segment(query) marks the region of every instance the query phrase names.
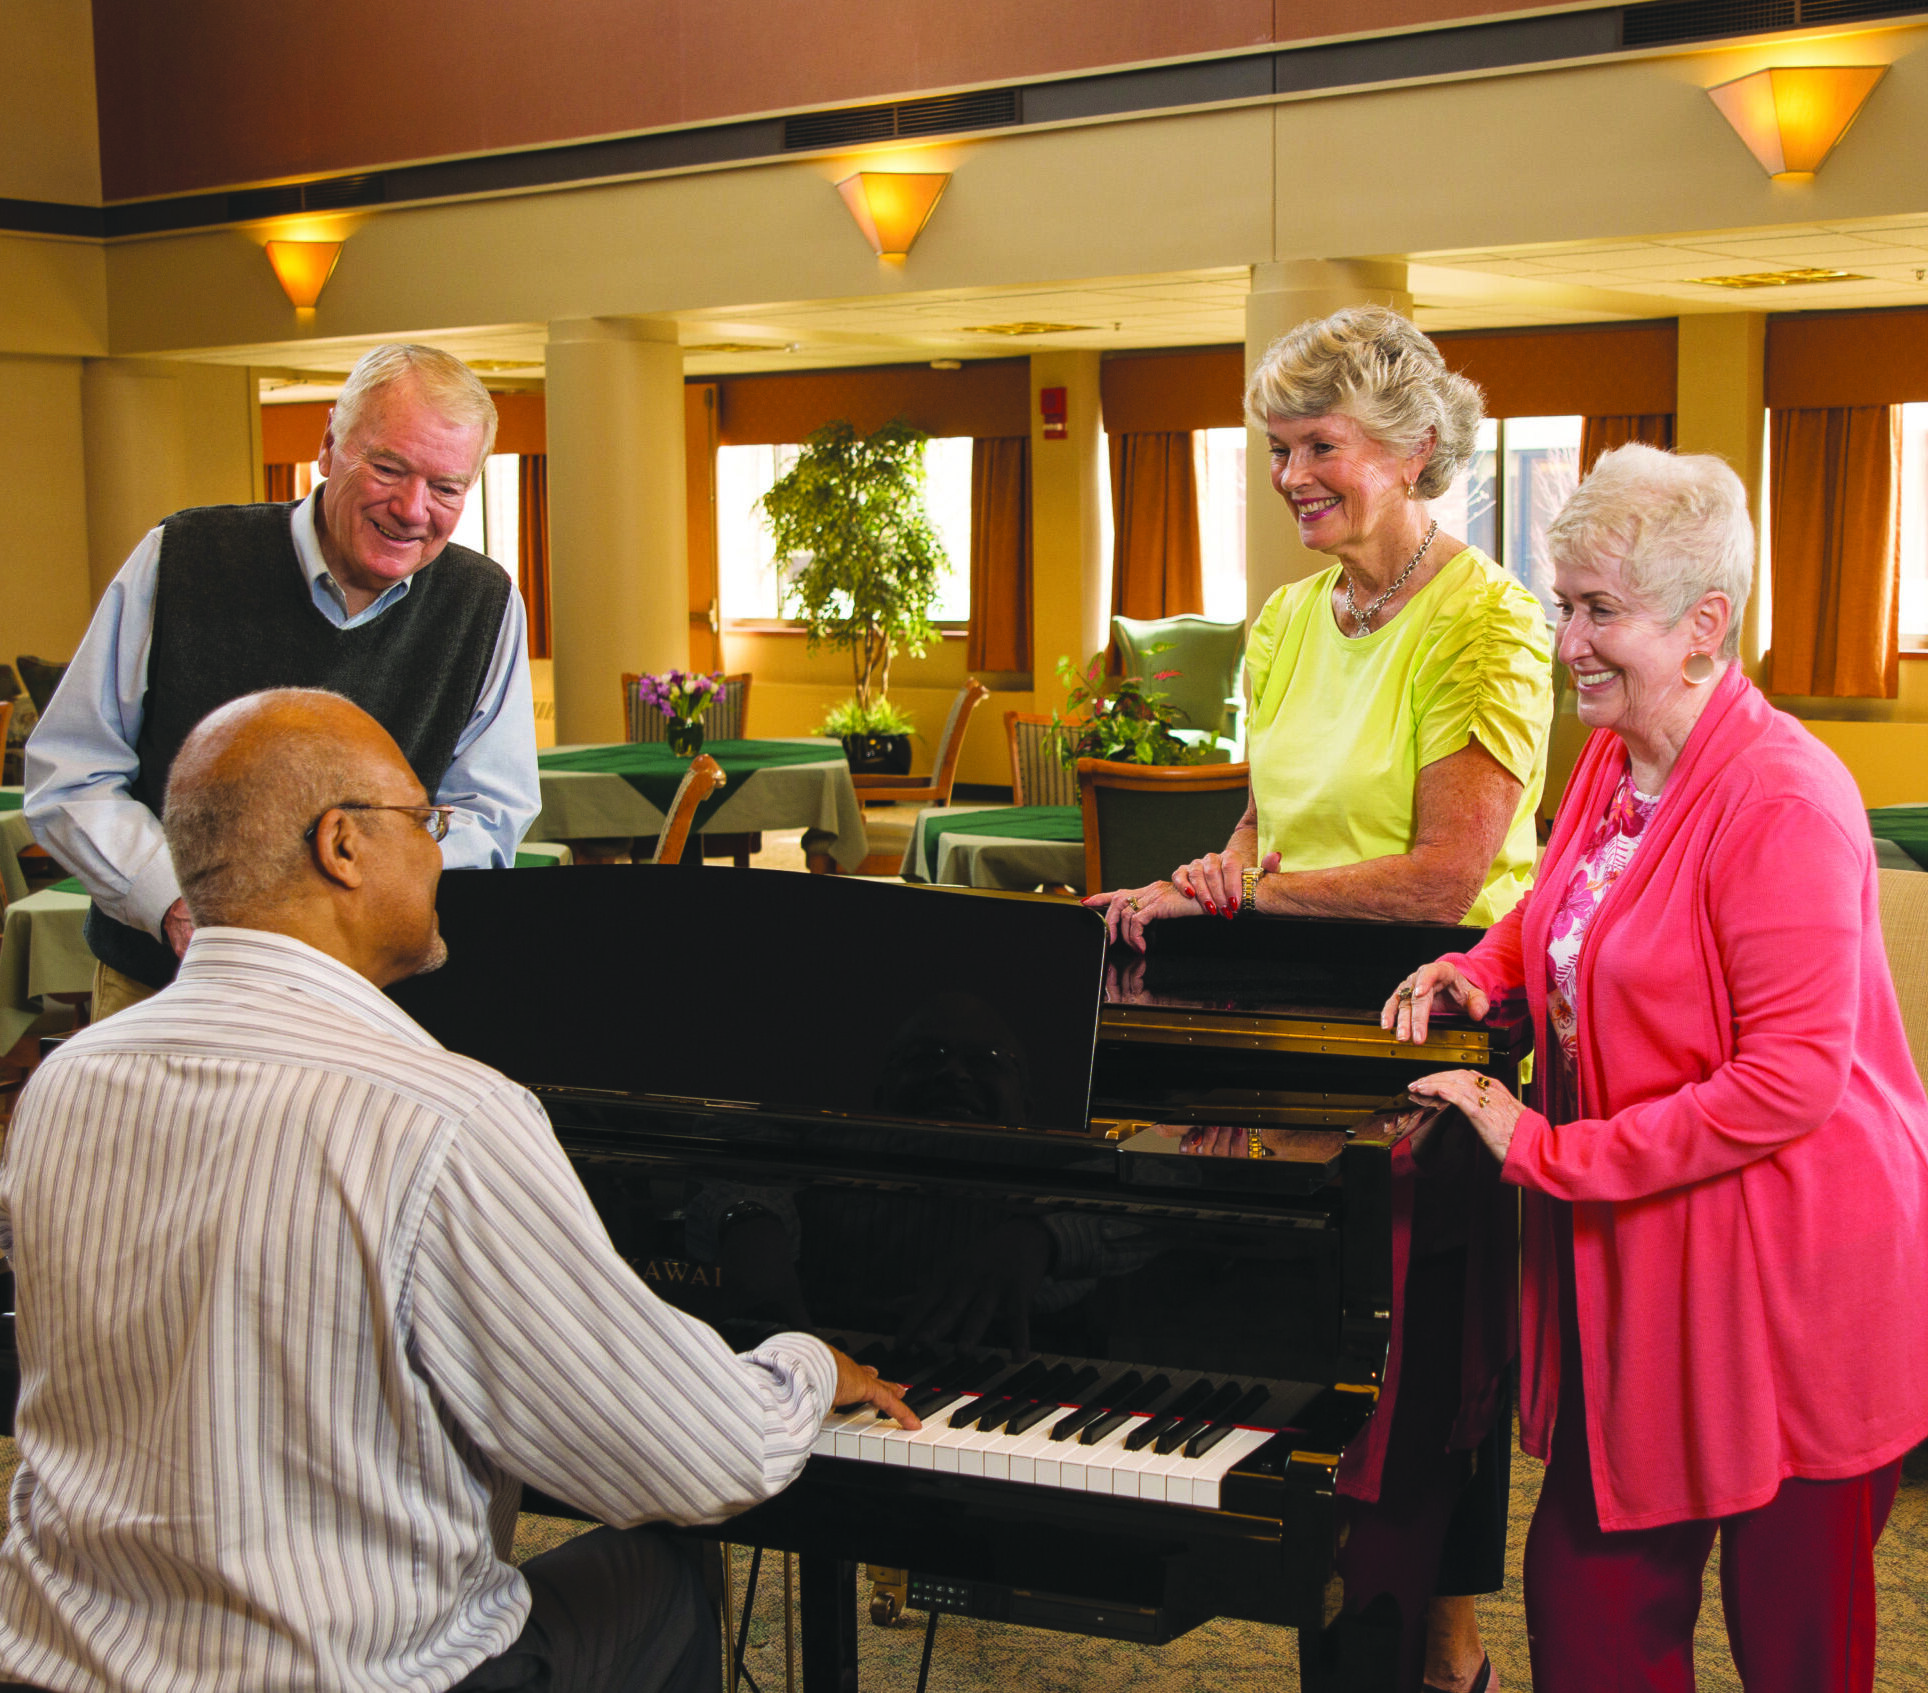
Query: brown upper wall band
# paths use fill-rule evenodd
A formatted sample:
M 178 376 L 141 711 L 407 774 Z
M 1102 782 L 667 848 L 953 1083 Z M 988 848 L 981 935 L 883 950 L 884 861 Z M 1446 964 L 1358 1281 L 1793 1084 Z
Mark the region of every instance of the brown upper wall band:
M 986 0 L 971 6 L 832 0 L 813 8 L 752 7 L 746 0 L 498 0 L 483 26 L 467 0 L 427 0 L 398 12 L 363 0 L 264 8 L 244 0 L 94 0 L 105 217 L 97 209 L 0 203 L 0 226 L 70 234 L 138 234 L 315 210 L 498 192 L 858 146 L 869 141 L 1075 121 L 1597 58 L 1629 48 L 1715 40 L 1740 28 L 1732 0 L 1664 0 L 1527 16 L 1504 0 L 1223 0 L 1179 8 L 1158 0 Z M 1825 5 L 1833 23 L 1923 11 L 1924 0 L 1750 0 L 1743 23 L 1750 35 L 1800 27 L 1803 6 Z M 328 180 L 231 191 L 225 186 L 319 176 Z M 980 92 L 920 99 L 925 90 L 975 88 Z

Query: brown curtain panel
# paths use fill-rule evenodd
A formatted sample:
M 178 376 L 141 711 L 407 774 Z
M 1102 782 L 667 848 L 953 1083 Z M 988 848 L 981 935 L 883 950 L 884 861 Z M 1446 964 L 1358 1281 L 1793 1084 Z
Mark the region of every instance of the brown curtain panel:
M 1895 698 L 1898 690 L 1899 528 L 1901 417 L 1899 407 L 1869 406 L 1771 410 L 1770 417 L 1772 536 L 1771 688 L 1779 694 Z
M 295 500 L 295 479 L 296 467 L 294 463 L 267 463 L 263 465 L 264 475 L 264 498 L 269 503 L 289 503 Z
M 1603 453 L 1628 443 L 1637 442 L 1667 451 L 1673 450 L 1675 443 L 1675 414 L 1659 413 L 1584 417 L 1580 448 L 1579 475 L 1584 477 Z
M 1141 620 L 1203 612 L 1201 538 L 1193 437 L 1190 432 L 1121 434 L 1110 437 L 1110 463 L 1115 536 L 1112 599 L 1112 612 Z
M 977 438 L 973 445 L 970 573 L 971 615 L 967 641 L 967 666 L 971 671 L 1028 672 L 1032 669 L 1032 629 L 1031 514 L 1028 437 Z
M 518 584 L 527 612 L 529 653 L 532 658 L 545 659 L 552 657 L 547 478 L 546 454 L 524 454 L 519 459 L 519 505 Z

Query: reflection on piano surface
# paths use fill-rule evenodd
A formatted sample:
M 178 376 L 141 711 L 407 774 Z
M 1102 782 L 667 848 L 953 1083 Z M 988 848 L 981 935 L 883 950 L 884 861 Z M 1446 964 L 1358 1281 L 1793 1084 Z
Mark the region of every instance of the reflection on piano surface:
M 856 1563 L 908 1569 L 911 1601 L 1039 1626 L 1161 1642 L 1221 1613 L 1300 1628 L 1303 1686 L 1338 1686 L 1345 1631 L 1329 1629 L 1338 1456 L 1373 1412 L 1393 1313 L 1394 1175 L 1467 1127 L 1402 1097 L 1405 1080 L 1448 1063 L 1503 1070 L 1517 1059 L 1518 1030 L 1442 1025 L 1425 1048 L 1395 1048 L 1376 1022 L 1386 987 L 1466 934 L 1416 926 L 1267 921 L 1162 925 L 1148 954 L 1106 974 L 1101 920 L 1069 903 L 750 871 L 734 874 L 719 909 L 697 908 L 674 873 L 622 867 L 549 877 L 445 876 L 439 905 L 451 963 L 395 994 L 435 1035 L 535 1088 L 618 1246 L 655 1288 L 747 1348 L 777 1328 L 807 1327 L 910 1385 L 927 1427 L 911 1435 L 869 1412 L 832 1418 L 798 1484 L 730 1525 L 729 1539 L 803 1553 L 804 1665 L 812 1691 L 855 1686 Z M 1199 1123 L 1252 1130 L 1259 1157 L 1188 1157 L 1178 1135 Z M 713 981 L 726 963 L 730 994 L 688 1010 L 690 975 Z

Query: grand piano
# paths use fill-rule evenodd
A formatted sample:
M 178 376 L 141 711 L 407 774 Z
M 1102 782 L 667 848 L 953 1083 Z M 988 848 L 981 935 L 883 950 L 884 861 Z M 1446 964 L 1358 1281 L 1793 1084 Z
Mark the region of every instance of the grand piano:
M 1103 922 L 1070 902 L 759 871 L 695 877 L 667 867 L 582 867 L 568 875 L 447 874 L 438 903 L 450 963 L 392 992 L 444 1044 L 505 1070 L 540 1098 L 618 1247 L 652 1287 L 747 1349 L 776 1329 L 809 1329 L 912 1386 L 926 1429 L 913 1437 L 869 1412 L 832 1417 L 799 1481 L 723 1530 L 730 1541 L 800 1554 L 803 1680 L 810 1693 L 856 1688 L 859 1566 L 881 1573 L 873 1619 L 905 1606 L 1157 1644 L 1220 1614 L 1296 1628 L 1306 1693 L 1390 1687 L 1387 1637 L 1336 1613 L 1335 1478 L 1384 1385 L 1394 1314 L 1398 1183 L 1467 1155 L 1465 1120 L 1404 1096 L 1405 1081 L 1436 1068 L 1467 1065 L 1511 1080 L 1526 1038 L 1520 1023 L 1440 1022 L 1424 1047 L 1396 1047 L 1378 1027 L 1378 1006 L 1403 973 L 1469 939 L 1463 928 L 1245 918 L 1157 925 L 1147 955 L 1106 953 Z M 1197 1156 L 1200 1127 L 1238 1156 Z

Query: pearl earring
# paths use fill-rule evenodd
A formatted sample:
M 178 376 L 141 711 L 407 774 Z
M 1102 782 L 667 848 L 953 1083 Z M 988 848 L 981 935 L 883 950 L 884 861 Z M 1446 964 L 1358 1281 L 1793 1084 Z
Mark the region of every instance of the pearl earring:
M 1682 680 L 1689 686 L 1700 686 L 1711 680 L 1715 672 L 1714 662 L 1711 656 L 1703 652 L 1692 652 L 1684 660 L 1681 667 Z

